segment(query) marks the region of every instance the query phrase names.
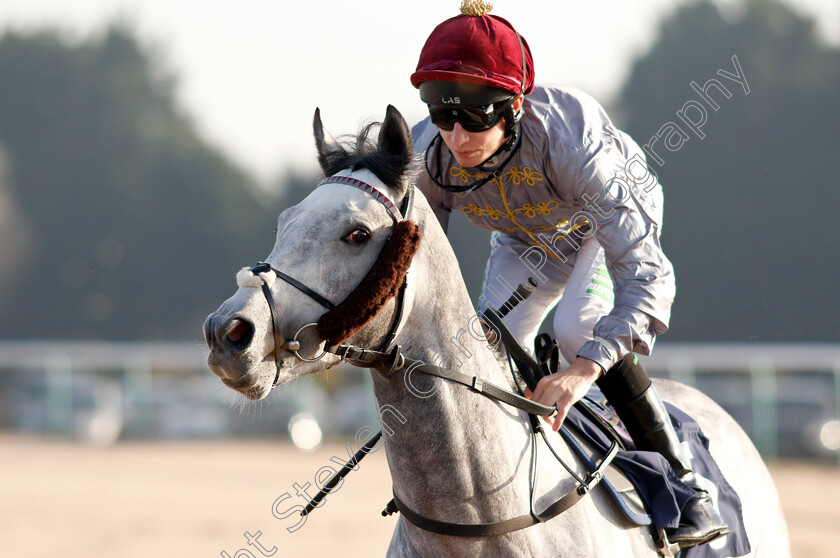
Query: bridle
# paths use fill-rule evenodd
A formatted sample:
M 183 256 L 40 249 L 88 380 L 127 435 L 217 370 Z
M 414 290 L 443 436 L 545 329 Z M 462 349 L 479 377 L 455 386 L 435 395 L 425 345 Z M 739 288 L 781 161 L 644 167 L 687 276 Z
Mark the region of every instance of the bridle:
M 289 351 L 299 360 L 305 362 L 315 362 L 321 360 L 330 350 L 329 342 L 320 354 L 308 357 L 302 355 L 299 337 L 306 330 L 312 328 L 321 329 L 330 313 L 338 311 L 363 288 L 361 284 L 340 304 L 335 304 L 315 290 L 291 276 L 266 262 L 259 262 L 248 270 L 254 276 L 260 278 L 260 286 L 270 309 L 275 350 L 275 363 L 277 370 L 272 386 L 276 386 L 280 376 L 280 351 Z M 291 338 L 285 340 L 281 334 L 281 328 L 275 300 L 270 287 L 272 282 L 271 275 L 284 281 L 330 311 L 317 321 L 307 323 L 299 327 Z M 356 178 L 342 174 L 338 174 L 323 179 L 318 186 L 331 183 L 347 185 L 359 189 L 372 197 L 384 206 L 394 222 L 394 229 L 386 244 L 391 240 L 401 223 L 414 225 L 407 218 L 413 206 L 413 186 L 409 187 L 400 208 L 389 198 L 374 186 Z M 392 325 L 382 344 L 383 349 L 391 345 L 397 334 L 402 320 L 404 301 L 405 279 L 403 276 L 399 290 L 397 307 Z M 377 260 L 378 264 L 386 251 L 384 247 Z
M 365 349 L 342 343 L 327 343 L 321 354 L 311 357 L 300 355 L 300 334 L 310 328 L 317 328 L 320 334 L 324 328 L 323 320 L 341 309 L 364 285 L 365 280 L 340 304 L 336 305 L 313 289 L 266 262 L 260 262 L 249 270 L 253 276 L 260 278 L 262 290 L 271 312 L 277 371 L 273 385 L 277 385 L 280 373 L 279 352 L 285 350 L 293 353 L 301 362 L 317 362 L 329 352 L 357 366 L 377 368 L 388 377 L 403 369 L 424 373 L 458 383 L 481 395 L 525 411 L 531 422 L 534 451 L 532 457 L 534 467 L 536 463 L 536 434 L 540 433 L 545 438 L 545 434 L 536 417 L 554 415 L 556 407 L 543 405 L 477 377 L 446 369 L 403 356 L 399 344 L 388 350 L 395 339 L 402 320 L 406 282 L 404 272 L 401 277 L 395 314 L 390 329 L 379 350 Z M 534 509 L 534 481 L 531 487 L 529 513 L 510 519 L 490 523 L 462 524 L 442 521 L 426 517 L 412 510 L 395 495 L 382 514 L 389 515 L 398 511 L 411 523 L 427 531 L 454 536 L 494 536 L 512 532 L 552 519 L 578 502 L 603 478 L 603 473 L 617 453 L 621 441 L 615 438 L 611 447 L 590 473 L 581 477 L 565 464 L 545 440 L 552 452 L 576 481 L 576 487 L 539 513 Z M 281 337 L 277 309 L 270 287 L 273 280 L 272 275 L 293 286 L 328 310 L 317 322 L 306 323 L 287 341 Z M 394 220 L 394 228 L 374 267 L 381 263 L 389 243 L 400 231 L 400 227 L 412 221 L 406 220 L 411 211 L 413 185 L 408 188 L 401 210 L 374 186 L 346 175 L 334 175 L 321 181 L 320 185 L 331 183 L 346 184 L 362 190 L 384 205 Z M 381 435 L 380 431 L 364 445 L 342 470 L 335 474 L 301 513 L 307 516 L 318 504 L 376 443 Z M 508 310 L 501 312 L 492 309 L 485 315 L 500 332 L 503 338 L 511 335 L 500 319 L 527 295 L 518 292 L 502 307 Z M 532 379 L 528 385 L 533 391 L 536 381 Z

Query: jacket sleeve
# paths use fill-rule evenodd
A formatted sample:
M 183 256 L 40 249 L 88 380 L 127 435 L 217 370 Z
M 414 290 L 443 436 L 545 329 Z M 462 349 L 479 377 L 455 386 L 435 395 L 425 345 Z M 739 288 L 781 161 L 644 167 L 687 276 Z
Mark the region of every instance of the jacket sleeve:
M 582 346 L 577 355 L 597 362 L 606 371 L 627 353 L 650 354 L 656 336 L 668 330 L 670 311 L 675 295 L 675 279 L 672 265 L 663 252 L 660 243 L 662 204 L 661 186 L 645 162 L 643 153 L 629 137 L 613 128 L 605 116 L 592 135 L 594 139 L 574 157 L 575 164 L 565 165 L 554 179 L 569 186 L 570 201 L 581 208 L 594 227 L 592 233 L 604 250 L 607 267 L 614 285 L 615 301 L 611 312 L 599 320 L 593 328 L 593 339 Z

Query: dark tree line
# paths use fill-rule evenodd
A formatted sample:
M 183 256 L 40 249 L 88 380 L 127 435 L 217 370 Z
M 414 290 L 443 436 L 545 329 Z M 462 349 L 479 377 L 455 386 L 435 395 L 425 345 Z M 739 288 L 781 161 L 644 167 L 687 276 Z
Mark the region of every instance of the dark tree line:
M 101 38 L 71 45 L 54 32 L 25 35 L 7 33 L 0 41 L 0 142 L 6 154 L 5 198 L 15 204 L 16 226 L 0 228 L 3 246 L 26 241 L 26 250 L 2 263 L 5 281 L 0 306 L 0 338 L 197 339 L 202 318 L 234 287 L 234 272 L 240 267 L 259 258 L 271 243 L 275 211 L 256 198 L 254 181 L 199 137 L 192 122 L 178 111 L 173 100 L 173 80 L 159 70 L 129 31 L 111 27 Z
M 664 167 L 649 159 L 649 166 L 657 172 L 665 188 L 665 223 L 662 242 L 677 271 L 677 295 L 669 339 L 687 341 L 840 341 L 839 298 L 833 287 L 840 270 L 837 216 L 840 209 L 840 174 L 838 129 L 840 125 L 840 51 L 820 42 L 813 23 L 775 0 L 747 0 L 743 13 L 730 22 L 724 18 L 713 4 L 704 1 L 685 6 L 664 23 L 652 51 L 636 63 L 620 98 L 624 129 L 644 144 L 668 121 L 683 126 L 689 139 L 674 153 L 659 147 Z M 708 119 L 701 130 L 702 140 L 677 115 L 688 101 L 697 101 L 707 108 Z M 701 88 L 714 77 L 732 94 L 729 98 L 713 85 L 707 93 L 720 108 L 713 110 L 691 84 Z M 736 56 L 750 93 L 718 71 L 734 73 L 732 58 Z M 699 110 L 686 109 L 685 115 L 699 122 Z
M 173 100 L 176 82 L 126 28 L 113 26 L 96 39 L 71 43 L 55 30 L 26 35 L 8 31 L 0 40 L 0 338 L 111 339 L 199 339 L 202 318 L 234 290 L 234 271 L 268 254 L 278 212 L 301 199 L 317 178 L 290 173 L 277 179 L 286 194 L 275 198 L 262 196 L 253 179 L 202 138 Z M 666 188 L 663 246 L 676 267 L 678 290 L 669 341 L 839 341 L 840 331 L 833 281 L 840 273 L 836 217 L 840 204 L 840 141 L 836 132 L 840 126 L 840 52 L 820 42 L 812 22 L 774 0 L 747 0 L 740 15 L 726 19 L 706 0 L 683 6 L 664 21 L 652 50 L 636 62 L 613 113 L 616 123 L 649 149 L 649 163 Z M 477 297 L 486 258 L 486 232 L 454 220 L 450 234 L 472 294 Z M 709 84 L 714 78 L 730 92 L 729 96 Z

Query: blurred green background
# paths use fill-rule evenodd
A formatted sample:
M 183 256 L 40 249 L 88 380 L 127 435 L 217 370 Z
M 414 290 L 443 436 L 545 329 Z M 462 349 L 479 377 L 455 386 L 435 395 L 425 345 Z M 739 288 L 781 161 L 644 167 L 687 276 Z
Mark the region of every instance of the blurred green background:
M 8 426 L 31 431 L 89 432 L 94 419 L 110 408 L 111 437 L 284 433 L 295 410 L 308 410 L 335 432 L 351 431 L 372 417 L 363 375 L 337 372 L 287 389 L 280 404 L 259 403 L 232 414 L 227 407 L 235 397 L 202 368 L 202 320 L 234 291 L 234 271 L 264 257 L 270 251 L 277 214 L 303 198 L 315 184 L 314 147 L 309 165 L 289 165 L 270 179 L 260 178 L 207 136 L 178 100 L 179 77 L 153 43 L 139 39 L 135 26 L 120 17 L 93 34 L 74 35 L 59 27 L 8 27 L 0 36 L 0 336 L 1 417 Z M 634 59 L 615 99 L 603 100 L 616 123 L 649 151 L 649 167 L 658 174 L 665 191 L 664 249 L 676 267 L 678 291 L 671 327 L 649 365 L 653 372 L 691 381 L 723 403 L 760 442 L 765 452 L 830 456 L 801 432 L 820 428 L 837 416 L 840 397 L 840 306 L 833 286 L 840 269 L 837 253 L 840 161 L 840 50 L 823 38 L 813 18 L 778 0 L 750 0 L 719 5 L 704 1 L 681 3 L 663 14 L 647 49 Z M 477 298 L 488 250 L 487 233 L 457 216 L 449 234 L 471 293 Z M 176 411 L 188 398 L 210 418 L 192 422 Z M 357 410 L 341 420 L 327 412 L 338 397 Z M 727 369 L 750 379 L 735 398 Z M 311 145 L 309 127 L 277 130 Z M 785 379 L 774 372 L 795 374 L 785 402 L 778 398 Z M 303 94 L 290 110 L 310 115 L 313 108 Z M 740 344 L 734 354 L 698 343 Z M 766 417 L 786 428 L 762 428 Z M 84 380 L 90 370 L 101 376 Z

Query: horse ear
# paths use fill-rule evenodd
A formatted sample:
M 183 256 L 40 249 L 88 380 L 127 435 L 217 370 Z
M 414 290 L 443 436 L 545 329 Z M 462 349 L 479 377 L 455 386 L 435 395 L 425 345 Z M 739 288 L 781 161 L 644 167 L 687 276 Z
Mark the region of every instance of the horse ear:
M 326 175 L 330 174 L 331 162 L 337 156 L 342 157 L 346 156 L 346 151 L 329 133 L 324 130 L 320 115 L 320 109 L 316 108 L 313 120 L 313 129 L 318 156 L 319 163 L 323 171 Z
M 381 126 L 378 141 L 379 150 L 389 155 L 402 164 L 402 172 L 406 169 L 410 163 L 413 155 L 413 145 L 410 131 L 404 119 L 399 111 L 393 105 L 388 105 L 386 112 L 386 116 Z

